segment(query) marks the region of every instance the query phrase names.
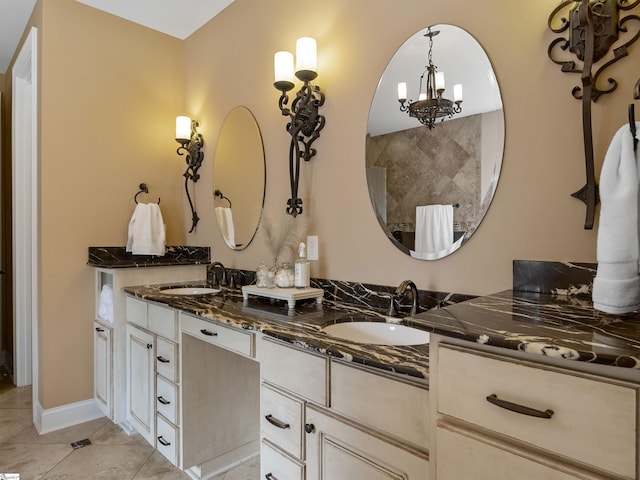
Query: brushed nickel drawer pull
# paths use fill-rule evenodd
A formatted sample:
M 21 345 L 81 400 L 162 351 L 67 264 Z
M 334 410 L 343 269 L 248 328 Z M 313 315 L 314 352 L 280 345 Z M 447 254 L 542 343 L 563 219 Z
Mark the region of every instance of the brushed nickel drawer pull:
M 540 418 L 548 419 L 552 418 L 554 411 L 549 409 L 543 411 L 535 409 L 511 402 L 504 400 L 499 399 L 495 393 L 490 395 L 485 398 L 488 402 L 501 408 L 521 414 L 535 417 Z
M 163 436 L 158 436 L 157 438 L 160 443 L 164 446 L 170 446 L 171 444 L 171 443 L 164 439 Z
M 160 403 L 164 405 L 169 405 L 171 402 L 165 399 L 161 396 L 158 396 L 157 398 Z
M 282 429 L 286 429 L 290 428 L 290 425 L 274 417 L 270 414 L 269 414 L 265 416 L 265 418 L 268 422 L 277 427 Z
M 217 336 L 218 334 L 214 332 L 209 331 L 205 329 L 201 329 L 200 332 L 205 335 L 210 336 Z
M 159 362 L 164 363 L 170 363 L 170 360 L 165 358 L 162 356 L 158 356 L 157 359 Z

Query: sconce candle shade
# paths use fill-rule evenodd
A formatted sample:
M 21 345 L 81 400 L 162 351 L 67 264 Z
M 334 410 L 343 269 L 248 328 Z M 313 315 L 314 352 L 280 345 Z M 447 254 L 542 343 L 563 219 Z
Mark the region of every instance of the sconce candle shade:
M 191 124 L 192 122 L 190 117 L 184 116 L 176 116 L 176 140 L 181 140 L 188 141 L 191 137 Z
M 286 51 L 280 51 L 275 53 L 274 58 L 274 63 L 275 81 L 274 86 L 281 91 L 286 91 L 291 90 L 294 86 L 294 62 L 293 53 Z
M 444 72 L 436 72 L 435 75 L 435 85 L 436 91 L 444 91 L 445 87 L 445 81 Z
M 398 99 L 401 100 L 406 100 L 407 98 L 407 86 L 406 82 L 400 82 L 402 83 L 398 83 Z
M 304 71 L 317 72 L 317 47 L 315 39 L 308 37 L 302 37 L 297 40 L 296 45 L 296 72 Z
M 462 84 L 455 84 L 453 88 L 454 96 L 454 102 L 461 102 L 463 99 L 463 93 Z

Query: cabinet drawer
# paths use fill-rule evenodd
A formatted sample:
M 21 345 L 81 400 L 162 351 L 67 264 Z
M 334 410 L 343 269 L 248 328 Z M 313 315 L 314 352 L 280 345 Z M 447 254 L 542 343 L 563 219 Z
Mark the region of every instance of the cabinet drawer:
M 156 446 L 157 450 L 169 460 L 173 465 L 177 466 L 179 459 L 179 429 L 158 415 L 157 418 L 156 434 L 157 438 Z
M 261 343 L 261 366 L 262 378 L 269 382 L 321 405 L 328 405 L 327 380 L 327 358 L 298 350 L 294 348 L 285 346 L 266 340 Z
M 147 324 L 147 303 L 143 301 L 127 296 L 126 299 L 126 317 L 128 322 L 137 325 L 146 329 L 148 325 Z
M 181 315 L 181 325 L 182 331 L 204 341 L 244 355 L 250 357 L 254 357 L 254 334 L 240 330 L 228 327 L 212 322 L 203 320 L 187 315 Z
M 477 354 L 467 350 L 440 346 L 438 352 L 438 411 L 442 413 L 537 446 L 543 449 L 631 478 L 635 477 L 637 409 L 636 401 L 637 391 L 630 386 L 605 382 L 594 376 L 578 376 L 574 373 L 548 369 L 534 364 L 516 363 L 488 355 Z M 551 418 L 540 418 L 511 411 L 488 402 L 490 396 L 541 411 L 552 410 Z
M 264 439 L 261 445 L 260 459 L 261 467 L 261 474 L 260 478 L 264 478 L 270 480 L 304 480 L 304 466 L 280 451 Z
M 441 480 L 459 480 L 463 479 L 486 480 L 494 480 L 498 478 L 516 478 L 520 480 L 557 480 L 596 479 L 601 477 L 578 471 L 572 471 L 567 467 L 560 464 L 556 467 L 537 462 L 536 457 L 526 458 L 526 452 L 515 451 L 508 445 L 489 441 L 484 442 L 481 437 L 476 437 L 472 433 L 461 430 L 457 432 L 448 430 L 438 425 L 437 438 L 438 446 L 436 468 L 436 479 Z M 566 471 L 561 471 L 555 468 L 562 468 Z
M 171 340 L 178 341 L 178 327 L 177 314 L 175 310 L 152 304 L 149 304 L 147 312 L 148 320 L 148 329 L 153 332 L 161 336 Z
M 298 459 L 303 459 L 303 440 L 304 402 L 274 389 L 267 384 L 263 383 L 261 389 L 261 434 Z
M 331 367 L 331 405 L 332 409 L 365 424 L 401 438 L 423 449 L 429 449 L 429 392 L 426 387 L 411 384 L 333 361 Z
M 167 381 L 160 377 L 156 377 L 156 406 L 157 412 L 164 416 L 168 420 L 175 425 L 178 424 L 179 415 L 178 412 L 178 397 L 177 386 L 173 383 Z
M 177 344 L 163 339 L 164 338 L 157 337 L 156 348 L 156 369 L 157 373 L 172 382 L 178 383 L 179 374 L 178 363 L 178 348 Z

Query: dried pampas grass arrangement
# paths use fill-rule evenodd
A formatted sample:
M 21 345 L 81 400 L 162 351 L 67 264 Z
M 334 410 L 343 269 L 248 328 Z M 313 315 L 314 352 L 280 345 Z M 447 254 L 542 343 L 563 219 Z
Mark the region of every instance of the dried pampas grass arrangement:
M 260 228 L 264 235 L 265 241 L 275 265 L 284 258 L 291 258 L 297 250 L 298 245 L 302 240 L 307 226 L 306 221 L 301 217 L 293 217 L 285 214 L 279 223 L 274 223 L 267 215 L 263 214 L 260 223 Z

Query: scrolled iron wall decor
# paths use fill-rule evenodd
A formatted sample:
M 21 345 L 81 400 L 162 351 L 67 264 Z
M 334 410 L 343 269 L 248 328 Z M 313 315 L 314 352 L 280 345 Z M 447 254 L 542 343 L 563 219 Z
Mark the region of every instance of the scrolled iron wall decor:
M 296 53 L 297 67 L 295 76 L 304 83 L 291 104 L 291 108 L 287 107 L 289 100 L 287 92 L 293 89 L 293 56 L 288 52 L 277 52 L 275 58 L 275 73 L 276 77 L 274 87 L 281 92 L 278 105 L 283 116 L 288 116 L 290 120 L 285 127 L 291 138 L 289 152 L 289 165 L 291 196 L 287 203 L 286 212 L 295 217 L 303 212 L 302 199 L 298 197 L 298 192 L 301 158 L 308 162 L 316 153 L 316 149 L 311 147 L 313 143 L 320 135 L 320 131 L 324 128 L 325 118 L 319 113 L 319 109 L 324 103 L 325 97 L 318 86 L 309 83 L 317 77 L 316 66 L 316 51 L 315 40 L 308 37 L 304 37 L 298 40 Z
M 191 180 L 195 183 L 199 180 L 200 176 L 198 171 L 202 164 L 204 154 L 202 150 L 204 145 L 203 136 L 196 130 L 200 123 L 187 117 L 181 116 L 176 118 L 176 141 L 180 144 L 176 151 L 178 155 L 182 156 L 186 154 L 185 158 L 187 167 L 183 175 L 185 178 L 185 190 L 192 214 L 192 225 L 189 234 L 194 231 L 199 221 L 199 217 L 194 207 L 188 187 L 188 181 Z
M 636 15 L 628 15 L 621 18 L 620 12 L 631 10 L 640 4 L 640 0 L 631 2 L 627 0 L 566 0 L 554 9 L 548 19 L 548 27 L 555 33 L 562 33 L 568 30 L 569 38 L 558 37 L 549 45 L 548 56 L 555 63 L 561 66 L 561 72 L 581 73 L 581 86 L 575 86 L 571 92 L 574 97 L 582 102 L 583 133 L 586 173 L 586 185 L 571 195 L 584 202 L 587 208 L 584 229 L 593 229 L 596 206 L 598 202 L 598 186 L 595 180 L 592 132 L 591 101 L 596 102 L 602 95 L 614 92 L 618 85 L 615 79 L 607 78 L 608 86 L 600 88 L 597 81 L 604 70 L 629 54 L 628 49 L 640 36 L 640 18 Z M 638 31 L 625 43 L 613 49 L 611 58 L 599 66 L 594 73 L 592 71 L 595 63 L 600 61 L 609 53 L 610 49 L 619 38 L 619 32 L 628 33 L 627 23 L 634 21 L 638 22 Z M 559 49 L 573 53 L 583 64 L 580 69 L 574 60 L 559 60 L 555 55 Z M 570 8 L 569 17 L 560 16 L 560 27 L 553 27 L 555 18 Z

